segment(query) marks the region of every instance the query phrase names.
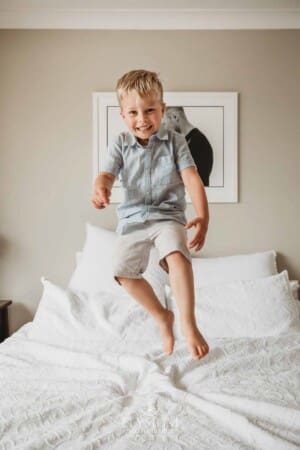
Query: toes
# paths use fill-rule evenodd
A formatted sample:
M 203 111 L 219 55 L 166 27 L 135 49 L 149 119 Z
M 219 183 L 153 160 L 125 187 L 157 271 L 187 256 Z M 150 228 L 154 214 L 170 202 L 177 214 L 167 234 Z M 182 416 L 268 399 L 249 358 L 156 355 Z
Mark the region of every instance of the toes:
M 203 350 L 202 346 L 198 346 L 197 348 L 198 348 L 199 359 L 202 358 L 205 354 L 203 351 Z
M 203 346 L 202 347 L 203 351 L 204 349 L 204 355 L 208 354 L 209 352 L 209 348 L 207 344 Z
M 199 347 L 192 347 L 192 355 L 193 359 L 200 359 L 201 357 L 201 353 L 199 351 Z
M 169 355 L 173 353 L 173 352 L 175 341 L 173 334 L 172 334 L 168 336 L 164 336 L 164 345 L 165 353 Z
M 171 354 L 173 353 L 174 345 L 174 341 L 172 338 L 165 346 L 165 350 L 166 354 L 170 355 Z
M 202 357 L 203 357 L 209 353 L 209 349 L 207 345 L 203 345 L 199 347 L 198 347 L 201 353 Z
M 187 336 L 187 343 L 190 350 L 191 355 L 193 359 L 198 360 L 205 356 L 209 353 L 209 347 L 205 340 L 199 332 L 199 336 L 197 335 Z
M 202 346 L 198 346 L 198 351 L 200 355 L 200 357 L 203 357 L 205 354 L 204 350 L 203 352 L 203 347 Z
M 208 346 L 197 346 L 192 348 L 192 355 L 193 359 L 199 360 L 206 355 L 209 351 Z
M 167 310 L 166 318 L 163 322 L 159 323 L 161 334 L 162 335 L 164 352 L 168 355 L 172 355 L 175 342 L 173 332 L 174 312 Z

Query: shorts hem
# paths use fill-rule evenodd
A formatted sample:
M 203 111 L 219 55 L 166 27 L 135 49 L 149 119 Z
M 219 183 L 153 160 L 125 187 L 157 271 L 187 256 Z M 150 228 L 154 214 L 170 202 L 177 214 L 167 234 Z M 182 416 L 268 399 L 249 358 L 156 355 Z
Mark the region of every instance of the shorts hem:
M 122 284 L 118 281 L 117 277 L 129 278 L 132 279 L 141 279 L 143 278 L 142 274 L 123 273 L 117 273 L 119 274 L 114 274 L 114 278 L 116 282 L 120 285 Z
M 182 254 L 188 261 L 190 264 L 191 262 L 191 258 L 190 254 L 186 255 L 188 254 L 184 251 L 180 249 L 175 249 L 168 252 L 162 257 L 159 260 L 159 264 L 165 272 L 169 274 L 169 268 L 167 263 L 165 259 L 167 256 L 173 253 L 178 252 Z

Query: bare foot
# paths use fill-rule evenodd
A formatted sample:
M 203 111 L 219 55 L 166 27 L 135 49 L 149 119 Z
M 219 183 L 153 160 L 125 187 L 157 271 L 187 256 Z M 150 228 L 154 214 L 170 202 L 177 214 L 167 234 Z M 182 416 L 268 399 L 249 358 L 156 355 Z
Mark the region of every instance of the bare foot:
M 158 321 L 159 328 L 162 335 L 165 353 L 169 355 L 172 354 L 174 347 L 173 323 L 174 321 L 174 313 L 170 310 L 166 309 L 164 315 Z
M 193 359 L 200 359 L 209 353 L 209 347 L 206 341 L 199 331 L 196 325 L 186 324 L 181 324 L 182 333 L 183 333 L 186 339 L 189 348 L 192 355 Z

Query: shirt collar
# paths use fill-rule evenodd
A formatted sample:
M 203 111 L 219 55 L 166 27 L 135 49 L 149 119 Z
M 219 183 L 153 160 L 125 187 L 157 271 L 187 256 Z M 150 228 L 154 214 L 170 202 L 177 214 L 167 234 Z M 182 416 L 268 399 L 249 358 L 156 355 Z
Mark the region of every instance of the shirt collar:
M 153 137 L 157 138 L 160 140 L 167 140 L 168 138 L 168 131 L 166 127 L 162 124 L 161 125 L 157 132 L 150 137 L 151 141 L 153 138 Z M 138 145 L 138 142 L 134 134 L 128 131 L 126 134 L 126 138 L 125 141 L 128 146 L 131 146 Z

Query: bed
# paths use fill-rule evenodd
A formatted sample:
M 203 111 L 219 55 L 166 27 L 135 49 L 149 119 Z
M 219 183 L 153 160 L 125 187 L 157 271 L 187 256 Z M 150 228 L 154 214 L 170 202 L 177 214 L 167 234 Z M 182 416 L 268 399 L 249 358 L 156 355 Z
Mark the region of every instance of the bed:
M 176 340 L 173 354 L 169 357 L 164 353 L 158 328 L 154 320 L 115 283 L 111 283 L 108 261 L 115 237 L 113 232 L 88 224 L 86 239 L 82 252 L 77 255 L 77 264 L 67 287 L 60 286 L 42 276 L 43 292 L 33 321 L 26 324 L 0 345 L 0 449 L 81 449 L 130 449 L 200 449 L 279 450 L 298 449 L 300 445 L 300 340 L 298 282 L 289 280 L 287 271 L 277 272 L 275 251 L 219 258 L 193 258 L 195 285 L 195 308 L 198 325 L 209 344 L 211 352 L 199 361 L 192 359 L 178 326 L 178 311 L 167 279 L 157 264 L 155 251 L 151 256 L 145 276 L 153 285 L 158 296 L 175 314 L 174 332 Z

